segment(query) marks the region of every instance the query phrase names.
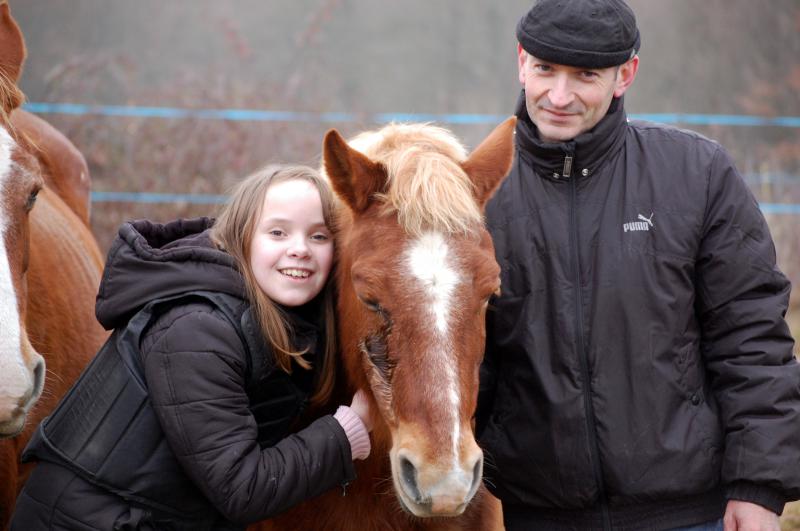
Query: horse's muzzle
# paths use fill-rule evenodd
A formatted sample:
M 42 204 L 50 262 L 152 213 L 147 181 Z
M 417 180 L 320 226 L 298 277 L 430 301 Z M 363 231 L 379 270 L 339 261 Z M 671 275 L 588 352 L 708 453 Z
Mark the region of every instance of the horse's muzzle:
M 450 517 L 462 514 L 480 486 L 482 476 L 483 456 L 480 452 L 471 465 L 464 467 L 457 466 L 438 472 L 436 466 L 415 466 L 410 456 L 401 451 L 397 458 L 398 467 L 393 466 L 394 481 L 399 501 L 404 510 L 418 517 Z
M 34 352 L 32 357 L 33 361 L 30 377 L 30 384 L 21 398 L 4 397 L 0 402 L 0 432 L 0 438 L 6 438 L 13 437 L 19 434 L 25 426 L 25 422 L 28 413 L 41 395 L 44 386 L 45 370 L 45 361 L 39 354 Z

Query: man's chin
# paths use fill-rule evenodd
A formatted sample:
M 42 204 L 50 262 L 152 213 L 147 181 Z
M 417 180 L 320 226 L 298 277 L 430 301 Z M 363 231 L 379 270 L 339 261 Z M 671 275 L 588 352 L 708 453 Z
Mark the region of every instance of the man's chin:
M 548 142 L 554 144 L 571 140 L 580 134 L 580 127 L 575 124 L 575 117 L 571 116 L 562 120 L 554 119 L 547 115 L 547 111 L 541 111 L 545 114 L 538 114 L 534 122 L 539 133 L 539 138 L 544 142 Z
M 537 125 L 538 132 L 541 140 L 548 143 L 560 143 L 574 139 L 579 133 L 578 129 L 573 126 L 568 127 L 556 126 L 549 124 Z

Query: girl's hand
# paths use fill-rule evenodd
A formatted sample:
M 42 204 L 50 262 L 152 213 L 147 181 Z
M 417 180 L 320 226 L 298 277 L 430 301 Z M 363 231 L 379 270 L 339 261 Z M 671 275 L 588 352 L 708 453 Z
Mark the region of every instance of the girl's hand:
M 350 407 L 360 418 L 369 433 L 373 428 L 371 414 L 371 407 L 367 395 L 363 390 L 359 389 L 353 397 Z

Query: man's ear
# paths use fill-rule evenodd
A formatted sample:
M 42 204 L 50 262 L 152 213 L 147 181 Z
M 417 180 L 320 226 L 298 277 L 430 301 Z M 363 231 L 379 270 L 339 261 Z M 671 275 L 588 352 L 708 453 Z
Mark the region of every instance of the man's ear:
M 622 96 L 631 85 L 635 78 L 638 71 L 639 60 L 639 56 L 635 54 L 635 56 L 620 66 L 617 75 L 614 96 L 618 98 Z
M 517 48 L 518 58 L 518 77 L 520 82 L 524 88 L 525 82 L 525 67 L 527 59 L 527 53 L 518 42 Z

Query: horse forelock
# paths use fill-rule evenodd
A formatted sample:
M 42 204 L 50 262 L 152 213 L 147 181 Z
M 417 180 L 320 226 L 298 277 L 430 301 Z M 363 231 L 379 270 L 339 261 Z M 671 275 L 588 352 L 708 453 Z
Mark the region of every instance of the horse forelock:
M 399 224 L 407 233 L 418 236 L 432 230 L 449 234 L 473 232 L 483 221 L 481 211 L 475 200 L 474 185 L 460 165 L 466 158 L 466 149 L 448 130 L 428 124 L 391 124 L 379 130 L 362 133 L 349 142 L 350 146 L 386 168 L 388 179 L 386 191 L 377 197 L 384 203 L 384 213 L 396 212 Z

